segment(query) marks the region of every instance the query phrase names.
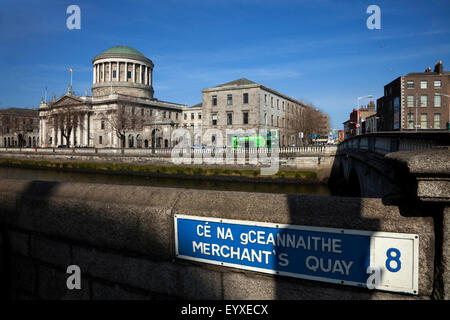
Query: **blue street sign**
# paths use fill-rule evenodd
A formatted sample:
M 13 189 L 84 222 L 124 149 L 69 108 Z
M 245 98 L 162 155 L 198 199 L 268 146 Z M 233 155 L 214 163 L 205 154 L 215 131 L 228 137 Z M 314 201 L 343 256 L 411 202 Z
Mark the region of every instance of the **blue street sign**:
M 383 281 L 374 284 L 374 288 L 392 291 L 417 293 L 418 261 L 418 241 L 415 235 L 301 226 L 201 217 L 178 215 L 175 218 L 175 233 L 176 256 L 180 258 L 267 273 L 277 274 L 315 280 L 366 287 L 375 269 L 383 273 Z M 401 241 L 397 247 L 395 240 Z

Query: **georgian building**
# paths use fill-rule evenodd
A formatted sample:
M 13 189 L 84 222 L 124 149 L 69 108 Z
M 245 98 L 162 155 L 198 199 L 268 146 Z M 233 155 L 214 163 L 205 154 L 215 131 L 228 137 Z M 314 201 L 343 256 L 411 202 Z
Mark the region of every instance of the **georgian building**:
M 154 146 L 159 147 L 172 147 L 171 132 L 178 127 L 184 105 L 159 100 L 154 97 L 153 80 L 152 74 L 154 65 L 152 61 L 135 49 L 127 46 L 115 46 L 96 56 L 93 60 L 93 77 L 92 96 L 85 95 L 81 96 L 74 94 L 70 85 L 66 94 L 58 98 L 53 97 L 51 102 L 41 101 L 39 109 L 41 139 L 40 144 L 44 147 L 54 147 L 62 145 L 73 147 L 132 147 L 142 148 Z
M 397 130 L 401 131 L 422 130 L 448 130 L 450 126 L 450 71 L 444 71 L 444 67 L 442 61 L 438 61 L 435 65 L 433 72 L 430 66 L 423 72 L 414 72 L 401 76 L 384 86 L 384 96 L 377 100 L 377 115 L 379 118 L 379 131 L 388 131 Z
M 229 146 L 230 140 L 235 134 L 225 135 L 226 130 L 241 129 L 245 131 L 252 130 L 269 132 L 278 136 L 278 146 L 287 146 L 298 145 L 302 143 L 301 134 L 309 135 L 311 130 L 323 132 L 327 135 L 329 130 L 329 123 L 328 116 L 313 108 L 299 101 L 261 84 L 243 78 L 202 90 L 202 111 L 203 130 L 218 129 L 223 132 L 223 143 Z M 304 123 L 308 117 L 313 123 Z M 307 129 L 308 125 L 312 129 Z
M 39 145 L 39 113 L 36 109 L 16 108 L 8 108 L 6 109 L 0 110 L 0 147 L 34 147 Z

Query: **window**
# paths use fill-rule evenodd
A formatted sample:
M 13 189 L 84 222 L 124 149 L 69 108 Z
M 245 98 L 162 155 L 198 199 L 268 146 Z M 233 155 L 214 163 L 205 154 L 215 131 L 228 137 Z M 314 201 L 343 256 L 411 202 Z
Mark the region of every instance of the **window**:
M 127 71 L 127 79 L 131 79 L 131 71 Z
M 407 128 L 409 129 L 413 129 L 414 127 L 414 115 L 413 113 L 409 113 L 408 116 Z
M 248 93 L 244 93 L 243 96 L 243 103 L 246 104 L 248 103 Z
M 440 129 L 441 127 L 440 122 L 441 124 L 441 114 L 437 113 L 439 114 L 434 114 L 434 119 L 433 117 L 434 122 L 433 127 L 436 129 Z
M 102 136 L 99 136 L 99 144 L 102 144 Z
M 144 116 L 144 112 L 145 112 L 143 107 L 141 110 L 141 116 Z
M 414 107 L 414 95 L 408 95 L 407 98 L 407 106 L 410 107 Z
M 282 105 L 282 111 L 285 111 L 285 103 L 283 100 Z
M 227 125 L 232 125 L 232 113 L 227 113 Z
M 103 119 L 101 122 L 101 129 L 104 130 L 105 128 L 105 122 Z
M 212 105 L 215 106 L 217 105 L 217 97 L 218 96 L 214 95 L 212 97 Z
M 441 107 L 441 95 L 435 95 L 434 98 L 434 107 Z
M 200 111 L 198 114 L 198 119 L 200 120 L 202 118 L 202 114 Z
M 178 120 L 178 113 L 174 114 L 176 115 L 176 120 Z
M 434 87 L 437 88 L 441 88 L 441 84 L 442 86 L 441 81 L 442 80 L 435 80 L 434 83 Z
M 213 126 L 217 125 L 217 114 L 212 114 L 212 125 L 215 125 Z
M 426 113 L 422 113 L 420 116 L 420 125 L 422 129 L 427 129 L 428 126 L 427 121 L 427 115 Z
M 166 111 L 164 111 L 163 113 L 163 117 L 165 120 L 166 116 Z
M 426 95 L 421 95 L 420 98 L 420 106 L 423 107 L 427 107 L 428 101 L 428 96 Z
M 407 81 L 407 88 L 410 89 L 414 89 L 414 81 Z
M 277 108 L 279 111 L 279 99 L 277 99 Z
M 191 113 L 191 120 L 195 120 L 194 119 L 195 114 L 193 113 Z
M 271 97 L 271 107 L 273 107 L 273 97 Z
M 420 82 L 420 88 L 423 89 L 427 89 L 427 82 L 428 81 L 424 80 Z
M 275 116 L 271 115 L 271 126 L 275 125 L 274 124 L 274 117 Z
M 118 72 L 115 70 L 113 70 L 112 77 L 115 78 L 116 78 L 116 74 Z
M 265 94 L 264 97 L 264 103 L 266 107 L 267 104 L 267 94 Z
M 227 103 L 228 105 L 232 105 L 232 96 L 233 95 L 229 94 L 227 96 Z
M 188 114 L 184 113 L 184 120 L 187 120 L 187 115 Z
M 248 124 L 248 112 L 243 112 L 243 124 Z

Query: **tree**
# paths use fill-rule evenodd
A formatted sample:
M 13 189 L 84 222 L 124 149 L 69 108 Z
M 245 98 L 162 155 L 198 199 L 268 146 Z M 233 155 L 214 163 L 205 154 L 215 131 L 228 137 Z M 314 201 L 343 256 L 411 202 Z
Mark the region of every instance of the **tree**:
M 305 141 L 311 142 L 310 136 L 311 134 L 328 135 L 329 129 L 329 122 L 328 115 L 324 113 L 318 108 L 313 105 L 314 104 L 307 102 L 309 103 L 303 103 L 304 107 L 302 108 L 295 124 L 295 127 L 298 132 L 303 132 Z
M 70 138 L 74 129 L 81 125 L 82 121 L 79 120 L 83 117 L 83 112 L 70 107 L 60 107 L 57 112 L 51 115 L 51 121 L 49 122 L 50 126 L 56 129 L 61 133 L 62 137 L 66 139 L 66 145 L 70 147 Z
M 112 111 L 107 119 L 107 121 L 112 129 L 115 133 L 118 138 L 121 142 L 121 149 L 125 148 L 126 138 L 126 134 L 130 131 L 135 129 L 136 123 L 136 117 L 134 113 L 129 111 L 125 106 L 119 106 L 118 108 Z

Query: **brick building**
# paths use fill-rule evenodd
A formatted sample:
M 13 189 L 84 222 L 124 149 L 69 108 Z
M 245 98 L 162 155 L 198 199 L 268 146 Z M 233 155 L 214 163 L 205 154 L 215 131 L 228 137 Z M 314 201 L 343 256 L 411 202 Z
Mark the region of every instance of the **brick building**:
M 449 121 L 450 95 L 450 72 L 444 70 L 443 61 L 439 61 L 435 66 L 433 72 L 429 66 L 424 72 L 409 73 L 405 76 L 401 76 L 391 82 L 384 87 L 384 96 L 377 100 L 377 115 L 379 118 L 379 131 L 387 131 L 398 130 L 402 131 L 413 130 L 447 130 Z

